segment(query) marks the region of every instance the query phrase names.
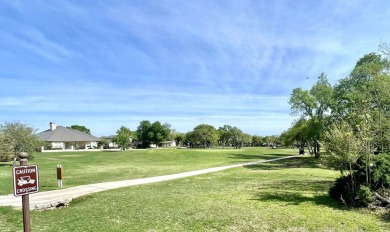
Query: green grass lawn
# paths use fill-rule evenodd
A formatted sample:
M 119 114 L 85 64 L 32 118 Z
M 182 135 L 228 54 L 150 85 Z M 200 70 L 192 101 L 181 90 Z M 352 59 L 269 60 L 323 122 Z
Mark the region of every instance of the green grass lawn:
M 51 153 L 37 153 L 33 154 L 36 158 L 28 163 L 38 165 L 40 176 L 40 191 L 44 191 L 57 189 L 56 170 L 57 164 L 62 164 L 64 171 L 64 188 L 87 184 L 111 181 L 140 178 L 170 174 L 212 167 L 273 158 L 280 157 L 297 153 L 297 150 L 284 150 L 265 148 L 247 148 L 245 149 L 162 149 L 133 150 L 118 152 L 73 152 Z M 12 194 L 12 163 L 0 163 L 0 195 L 8 194 Z
M 183 179 L 117 189 L 90 195 L 73 201 L 69 207 L 52 211 L 31 212 L 32 231 L 385 231 L 389 231 L 390 225 L 389 218 L 382 214 L 360 209 L 347 209 L 340 205 L 329 197 L 326 191 L 339 173 L 320 167 L 312 157 L 298 157 L 292 159 L 227 170 Z M 9 207 L 0 207 L 0 231 L 22 231 L 22 215 L 20 211 L 14 210 Z M 208 155 L 218 154 L 212 152 Z

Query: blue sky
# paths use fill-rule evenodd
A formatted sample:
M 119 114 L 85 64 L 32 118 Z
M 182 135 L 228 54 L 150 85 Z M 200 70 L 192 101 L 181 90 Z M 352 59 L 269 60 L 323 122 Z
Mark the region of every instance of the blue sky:
M 278 134 L 290 127 L 292 120 L 288 99 L 293 89 L 299 87 L 307 89 L 314 84 L 321 72 L 325 72 L 332 85 L 348 74 L 358 59 L 368 52 L 376 52 L 381 40 L 388 41 L 390 37 L 390 9 L 388 1 L 279 0 L 274 1 L 252 0 L 228 1 L 201 0 L 193 1 L 174 0 L 144 1 L 140 0 L 126 1 L 25 1 L 12 0 L 0 2 L 0 123 L 15 121 L 27 123 L 40 131 L 48 129 L 50 121 L 66 127 L 75 124 L 87 126 L 95 136 L 115 134 L 116 130 L 123 125 L 135 130 L 141 120 L 158 121 L 171 124 L 178 132 L 190 132 L 195 126 L 204 123 L 218 127 L 226 124 L 239 127 L 246 133 L 260 135 Z

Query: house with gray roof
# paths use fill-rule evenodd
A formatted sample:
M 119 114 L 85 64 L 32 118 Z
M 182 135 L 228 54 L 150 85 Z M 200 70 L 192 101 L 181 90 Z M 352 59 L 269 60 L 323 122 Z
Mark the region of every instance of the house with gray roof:
M 37 134 L 39 140 L 47 142 L 51 144 L 51 148 L 56 150 L 61 149 L 72 149 L 70 150 L 79 149 L 86 149 L 97 148 L 98 144 L 99 138 L 80 131 L 61 126 L 57 126 L 56 124 L 51 122 L 50 125 L 50 129 L 44 131 Z

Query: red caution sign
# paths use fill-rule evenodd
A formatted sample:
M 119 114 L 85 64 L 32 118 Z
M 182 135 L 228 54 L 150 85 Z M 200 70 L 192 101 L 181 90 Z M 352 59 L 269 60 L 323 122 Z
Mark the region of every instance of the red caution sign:
M 31 165 L 27 166 L 22 166 L 14 167 L 13 170 L 13 177 L 14 195 L 16 196 L 20 196 L 38 192 L 39 190 L 39 178 L 37 165 Z

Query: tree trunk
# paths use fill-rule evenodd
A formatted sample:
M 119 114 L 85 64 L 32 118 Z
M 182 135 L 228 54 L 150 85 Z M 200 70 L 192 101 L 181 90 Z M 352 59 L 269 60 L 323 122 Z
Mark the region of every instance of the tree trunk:
M 315 142 L 314 152 L 315 158 L 320 158 L 320 145 L 318 141 Z
M 376 192 L 374 192 L 375 197 L 383 202 L 387 202 L 385 203 L 390 204 L 390 198 L 386 198 L 381 196 Z

